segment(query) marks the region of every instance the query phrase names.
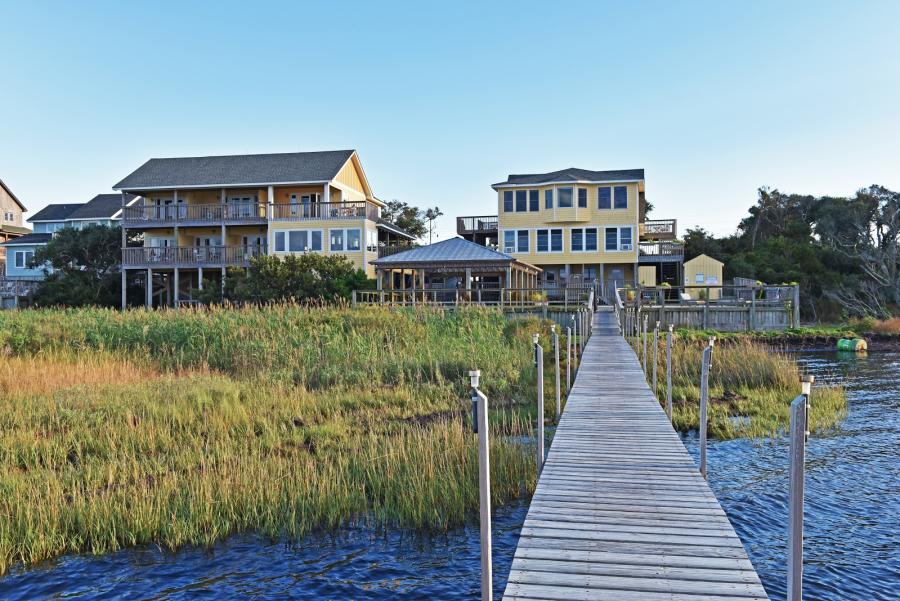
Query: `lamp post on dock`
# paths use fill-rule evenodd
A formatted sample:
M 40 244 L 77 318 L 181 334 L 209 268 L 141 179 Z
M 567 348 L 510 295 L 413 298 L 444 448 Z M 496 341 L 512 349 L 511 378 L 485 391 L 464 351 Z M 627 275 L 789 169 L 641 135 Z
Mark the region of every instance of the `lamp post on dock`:
M 489 449 L 487 407 L 487 398 L 479 389 L 480 370 L 471 370 L 469 374 L 471 385 L 471 392 L 473 416 L 473 426 L 478 437 L 479 487 L 481 566 L 481 601 L 492 601 L 493 596 L 492 585 L 492 547 L 491 532 L 490 477 Z

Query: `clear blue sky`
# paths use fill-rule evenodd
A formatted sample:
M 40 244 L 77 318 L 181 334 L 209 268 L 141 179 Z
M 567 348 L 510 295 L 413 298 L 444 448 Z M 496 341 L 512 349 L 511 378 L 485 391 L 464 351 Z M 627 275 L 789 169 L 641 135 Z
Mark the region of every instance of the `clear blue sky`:
M 812 194 L 848 194 L 873 182 L 900 189 L 900 2 L 791 3 L 773 2 L 592 2 L 559 8 L 547 3 L 436 3 L 158 2 L 2 2 L 0 46 L 0 175 L 33 212 L 52 202 L 81 202 L 110 187 L 150 157 L 252 153 L 357 148 L 378 197 L 442 208 L 441 237 L 453 232 L 455 215 L 494 213 L 495 197 L 489 186 L 512 172 L 540 172 L 575 166 L 591 169 L 646 168 L 647 193 L 659 217 L 677 217 L 682 227 L 698 224 L 721 234 L 732 232 L 761 185 Z

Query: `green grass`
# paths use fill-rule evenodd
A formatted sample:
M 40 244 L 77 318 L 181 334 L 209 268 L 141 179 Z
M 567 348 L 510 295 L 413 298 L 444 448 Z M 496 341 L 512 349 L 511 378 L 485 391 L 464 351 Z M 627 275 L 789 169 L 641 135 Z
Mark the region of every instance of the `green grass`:
M 103 553 L 133 545 L 155 543 L 169 549 L 188 544 L 208 545 L 235 531 L 255 531 L 271 537 L 294 536 L 364 520 L 374 527 L 451 528 L 464 522 L 478 507 L 476 443 L 469 424 L 468 369 L 481 368 L 483 389 L 490 398 L 492 433 L 492 495 L 495 505 L 532 494 L 535 483 L 533 449 L 510 438 L 534 437 L 534 369 L 530 334 L 539 330 L 549 340 L 549 326 L 532 318 L 507 322 L 500 312 L 474 309 L 455 312 L 324 309 L 283 306 L 261 309 L 121 313 L 97 309 L 0 312 L 0 484 L 0 574 L 16 563 L 29 564 L 69 552 Z M 551 391 L 546 415 L 553 414 Z

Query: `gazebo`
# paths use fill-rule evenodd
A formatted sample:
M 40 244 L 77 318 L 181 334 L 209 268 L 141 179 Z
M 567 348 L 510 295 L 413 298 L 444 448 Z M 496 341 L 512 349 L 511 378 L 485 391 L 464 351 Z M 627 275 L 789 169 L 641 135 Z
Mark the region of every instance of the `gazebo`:
M 454 238 L 380 258 L 371 262 L 376 268 L 377 290 L 394 291 L 419 291 L 426 292 L 453 290 L 471 292 L 475 290 L 528 289 L 537 288 L 540 268 L 518 260 L 511 256 L 461 238 Z

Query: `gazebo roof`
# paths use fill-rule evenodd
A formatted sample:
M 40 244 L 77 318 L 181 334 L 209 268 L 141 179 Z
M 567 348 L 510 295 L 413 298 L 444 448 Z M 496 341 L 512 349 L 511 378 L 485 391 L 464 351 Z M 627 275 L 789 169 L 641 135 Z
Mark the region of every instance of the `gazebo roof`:
M 371 261 L 374 266 L 381 268 L 419 268 L 456 266 L 463 268 L 468 266 L 477 267 L 485 267 L 489 266 L 504 267 L 515 266 L 520 269 L 537 273 L 542 271 L 533 265 L 520 261 L 509 255 L 463 239 L 456 237 L 429 245 L 401 252 Z

